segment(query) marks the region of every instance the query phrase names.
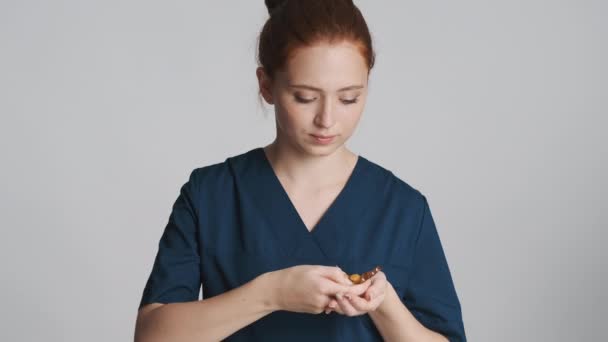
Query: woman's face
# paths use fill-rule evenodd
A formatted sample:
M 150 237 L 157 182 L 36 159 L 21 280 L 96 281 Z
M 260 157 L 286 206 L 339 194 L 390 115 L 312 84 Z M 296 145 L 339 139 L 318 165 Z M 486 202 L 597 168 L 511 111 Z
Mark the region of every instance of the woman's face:
M 263 73 L 263 69 L 257 69 L 262 95 L 268 103 L 274 104 L 278 141 L 309 154 L 322 155 L 330 154 L 341 147 L 353 133 L 362 114 L 366 100 L 368 79 L 368 68 L 363 57 L 356 46 L 349 42 L 334 44 L 322 43 L 298 49 L 288 62 L 284 70 L 276 73 L 274 82 L 270 83 Z M 317 140 L 315 136 L 333 136 L 330 141 Z

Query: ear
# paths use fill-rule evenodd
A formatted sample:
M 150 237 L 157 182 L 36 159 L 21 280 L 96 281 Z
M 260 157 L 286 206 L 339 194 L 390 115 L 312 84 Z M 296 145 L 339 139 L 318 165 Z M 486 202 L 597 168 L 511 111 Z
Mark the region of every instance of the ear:
M 268 104 L 274 105 L 272 93 L 272 80 L 268 76 L 265 71 L 263 67 L 258 67 L 256 70 L 256 74 L 258 81 L 260 92 L 262 96 Z

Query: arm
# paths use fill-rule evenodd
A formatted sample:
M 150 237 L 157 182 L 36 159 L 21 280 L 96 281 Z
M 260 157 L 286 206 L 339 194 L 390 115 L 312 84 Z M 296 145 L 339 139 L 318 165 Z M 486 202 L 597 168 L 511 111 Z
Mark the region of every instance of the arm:
M 406 342 L 413 341 L 444 342 L 449 342 L 446 337 L 438 333 L 428 329 L 417 320 L 402 302 L 390 283 L 388 283 L 386 296 L 382 304 L 374 311 L 369 312 L 370 317 L 378 329 L 385 341 L 399 341 Z
M 266 297 L 270 291 L 265 291 L 267 275 L 262 275 L 241 286 L 213 297 L 198 301 L 198 295 L 201 285 L 199 231 L 199 214 L 197 208 L 203 205 L 198 195 L 201 191 L 199 173 L 194 170 L 190 175 L 189 180 L 181 188 L 160 241 L 153 267 L 143 292 L 137 316 L 134 338 L 136 342 L 148 342 L 173 341 L 177 342 L 194 341 L 218 341 L 266 315 L 274 311 L 273 302 Z
M 466 342 L 460 302 L 458 298 L 438 232 L 435 225 L 427 199 L 423 195 L 418 235 L 416 240 L 409 278 L 403 297 L 398 294 L 389 282 L 385 299 L 375 312 L 369 312 L 370 316 L 386 340 L 391 341 L 439 341 Z
M 141 308 L 137 318 L 135 334 L 135 342 L 146 342 L 169 341 L 175 342 L 198 341 L 219 341 L 278 309 L 275 299 L 270 295 L 273 291 L 268 291 L 271 273 L 266 273 L 239 287 L 210 298 L 204 300 L 160 305 L 150 310 L 150 305 Z

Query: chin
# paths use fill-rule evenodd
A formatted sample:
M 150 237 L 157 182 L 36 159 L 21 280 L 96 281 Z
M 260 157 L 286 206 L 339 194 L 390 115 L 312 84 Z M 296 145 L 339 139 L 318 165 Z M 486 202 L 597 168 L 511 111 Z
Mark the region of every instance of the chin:
M 342 147 L 342 141 L 338 140 L 328 145 L 317 145 L 308 141 L 306 141 L 300 144 L 301 148 L 309 154 L 319 156 L 327 156 L 332 154 L 338 150 Z

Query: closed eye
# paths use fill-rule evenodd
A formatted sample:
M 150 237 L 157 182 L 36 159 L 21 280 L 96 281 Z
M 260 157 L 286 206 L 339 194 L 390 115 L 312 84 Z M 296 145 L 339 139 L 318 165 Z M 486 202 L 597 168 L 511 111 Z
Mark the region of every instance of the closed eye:
M 311 99 L 307 99 L 299 97 L 300 96 L 295 96 L 296 101 L 300 103 L 310 103 L 317 99 L 315 98 Z M 358 99 L 358 97 L 351 99 L 341 99 L 341 102 L 344 104 L 352 104 L 357 103 Z

